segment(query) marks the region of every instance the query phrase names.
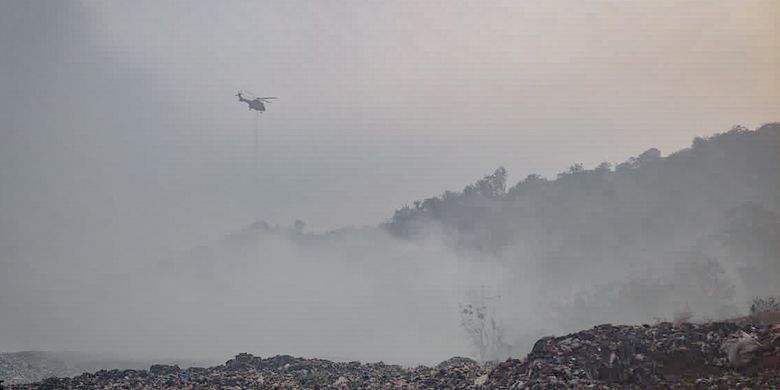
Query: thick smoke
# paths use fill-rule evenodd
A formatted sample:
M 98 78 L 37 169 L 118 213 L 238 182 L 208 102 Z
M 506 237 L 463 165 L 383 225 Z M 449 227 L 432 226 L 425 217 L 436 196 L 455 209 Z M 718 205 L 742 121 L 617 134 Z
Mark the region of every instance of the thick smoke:
M 530 303 L 517 305 L 530 296 L 511 292 L 511 287 L 501 289 L 513 304 L 501 310 L 516 317 L 509 321 L 516 332 L 532 325 L 553 331 L 569 331 L 603 322 L 635 323 L 690 318 L 699 321 L 737 316 L 747 308 L 752 297 L 779 294 L 777 283 L 780 229 L 778 192 L 780 179 L 776 172 L 780 165 L 780 126 L 771 123 L 753 132 L 741 126 L 709 138 L 696 138 L 692 146 L 663 158 L 657 149 L 651 149 L 613 168 L 606 162 L 589 171 L 577 163 L 552 181 L 533 174 L 508 189 L 506 171 L 502 168 L 458 193 L 449 192 L 398 210 L 384 227 L 398 236 L 414 238 L 419 228 L 433 225 L 441 227 L 462 248 L 473 248 L 503 265 L 516 284 L 532 290 Z
M 13 304 L 24 304 L 40 310 L 15 311 L 16 315 L 3 317 L 4 342 L 18 348 L 35 348 L 96 351 L 119 351 L 133 357 L 171 356 L 176 357 L 222 358 L 244 350 L 262 355 L 287 354 L 345 359 L 380 360 L 409 363 L 431 363 L 468 352 L 468 346 L 460 328 L 459 308 L 464 292 L 481 284 L 494 283 L 501 273 L 499 264 L 458 255 L 446 246 L 443 237 L 432 234 L 421 240 L 402 240 L 375 229 L 351 230 L 323 235 L 308 235 L 294 229 L 274 229 L 259 223 L 223 240 L 195 249 L 192 254 L 160 263 L 102 269 L 99 265 L 84 265 L 75 271 L 47 264 L 45 270 L 19 264 L 9 270 L 15 275 L 1 283 L 5 292 L 17 292 Z M 3 307 L 6 313 L 14 307 Z
M 693 147 L 663 158 L 653 149 L 612 169 L 605 164 L 589 171 L 576 165 L 553 181 L 532 175 L 508 189 L 503 168 L 458 192 L 449 192 L 402 209 L 379 227 L 349 228 L 321 234 L 306 233 L 302 221 L 285 228 L 260 222 L 163 262 L 113 262 L 110 267 L 88 262 L 63 266 L 46 262 L 9 262 L 1 288 L 15 299 L 4 301 L 3 336 L 10 348 L 76 349 L 90 351 L 120 351 L 134 357 L 178 356 L 194 358 L 221 358 L 243 350 L 266 356 L 281 353 L 337 359 L 381 360 L 404 363 L 431 363 L 456 355 L 480 356 L 463 326 L 462 305 L 486 305 L 502 334 L 505 348 L 496 349 L 490 358 L 523 353 L 540 334 L 569 331 L 603 322 L 632 323 L 689 318 L 704 320 L 740 315 L 753 295 L 778 293 L 774 279 L 778 252 L 777 175 L 780 129 L 772 124 L 755 131 L 738 128 L 708 140 L 695 140 Z M 37 310 L 16 310 L 23 306 Z
M 777 73 L 764 56 L 774 48 L 764 38 L 771 12 L 758 12 L 766 22 L 730 19 L 707 43 L 709 50 L 689 51 L 687 43 L 701 44 L 700 30 L 724 18 L 715 13 L 684 26 L 695 39 L 679 39 L 684 32 L 664 28 L 656 46 L 635 46 L 656 36 L 644 31 L 588 54 L 577 46 L 543 53 L 551 32 L 561 42 L 612 36 L 616 26 L 595 37 L 560 28 L 555 11 L 517 24 L 518 14 L 490 11 L 496 26 L 528 28 L 458 30 L 463 19 L 480 14 L 456 6 L 441 18 L 463 41 L 444 42 L 451 34 L 426 20 L 428 14 L 404 5 L 392 19 L 366 5 L 356 8 L 268 4 L 213 13 L 213 7 L 192 5 L 193 14 L 181 15 L 182 9 L 149 3 L 139 8 L 68 3 L 0 3 L 0 260 L 0 352 L 35 349 L 112 352 L 121 357 L 224 359 L 240 351 L 407 363 L 434 362 L 456 355 L 478 356 L 478 348 L 463 326 L 463 306 L 484 306 L 501 331 L 503 343 L 486 358 L 523 354 L 538 336 L 569 331 L 603 322 L 648 322 L 692 315 L 697 321 L 741 314 L 752 296 L 778 295 L 780 225 L 780 131 L 775 123 L 752 132 L 739 128 L 665 157 L 654 148 L 617 165 L 575 165 L 555 178 L 531 174 L 516 184 L 508 181 L 533 169 L 498 170 L 464 189 L 421 200 L 390 214 L 400 200 L 432 195 L 493 164 L 550 168 L 564 161 L 632 153 L 636 142 L 671 144 L 702 126 L 734 120 L 763 120 L 776 114 L 777 99 L 766 80 Z M 229 95 L 242 83 L 264 86 L 285 97 L 265 120 L 260 159 L 263 199 L 251 198 L 251 118 Z M 305 218 L 320 231 L 308 234 L 301 223 L 283 227 L 251 222 L 248 211 L 260 208 L 270 222 Z M 630 6 L 616 15 L 594 12 L 621 26 L 647 17 Z M 534 57 L 498 44 L 511 37 L 545 37 L 524 46 Z M 354 220 L 379 226 L 320 232 Z M 654 21 L 668 23 L 669 7 L 658 7 Z M 729 92 L 699 100 L 714 84 Z M 635 61 L 647 66 L 647 72 L 621 66 Z M 626 96 L 626 82 L 645 94 Z M 214 29 L 202 29 L 202 19 L 214 20 Z M 251 16 L 265 17 L 262 33 Z M 592 21 L 574 19 L 587 32 Z M 413 14 L 420 30 L 407 29 Z M 347 21 L 333 36 L 331 26 Z M 722 73 L 750 75 L 723 79 Z M 677 93 L 682 79 L 688 95 Z

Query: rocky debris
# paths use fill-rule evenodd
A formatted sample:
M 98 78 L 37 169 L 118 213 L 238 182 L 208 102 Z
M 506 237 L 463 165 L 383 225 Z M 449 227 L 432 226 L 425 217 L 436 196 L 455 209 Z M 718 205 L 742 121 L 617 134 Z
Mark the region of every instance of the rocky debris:
M 448 360 L 433 368 L 423 366 L 409 368 L 381 363 L 335 362 L 319 359 L 304 359 L 283 355 L 263 359 L 243 352 L 223 365 L 207 368 L 194 368 L 181 369 L 177 366 L 155 365 L 148 370 L 104 370 L 71 378 L 50 378 L 33 384 L 15 385 L 13 389 L 246 389 L 470 389 L 486 381 L 490 365 L 482 364 L 467 358 L 455 358 Z
M 600 388 L 636 388 L 681 387 L 722 388 L 778 388 L 780 384 L 780 349 L 772 344 L 776 333 L 771 326 L 739 325 L 732 323 L 684 324 L 675 326 L 670 323 L 662 323 L 655 326 L 624 326 L 602 325 L 566 336 L 545 338 L 538 341 L 529 355 L 523 359 L 511 359 L 498 365 L 490 374 L 485 387 L 495 389 Z
M 780 388 L 780 326 L 727 323 L 681 324 L 662 323 L 657 325 L 627 326 L 600 325 L 591 329 L 559 337 L 546 337 L 537 342 L 530 353 L 524 359 L 510 359 L 499 364 L 483 363 L 457 356 L 434 367 L 421 366 L 409 368 L 381 363 L 335 362 L 319 359 L 305 359 L 285 355 L 263 358 L 244 353 L 216 367 L 182 369 L 177 366 L 155 365 L 148 370 L 104 370 L 71 378 L 52 378 L 28 385 L 12 385 L 12 389 L 605 389 L 676 388 L 715 389 L 749 389 Z
M 178 374 L 181 370 L 178 365 L 174 365 L 154 364 L 149 369 L 149 373 L 152 375 L 163 375 Z
M 721 349 L 725 352 L 731 366 L 738 368 L 744 367 L 751 363 L 755 358 L 755 352 L 761 349 L 761 345 L 753 335 L 741 331 L 724 341 Z

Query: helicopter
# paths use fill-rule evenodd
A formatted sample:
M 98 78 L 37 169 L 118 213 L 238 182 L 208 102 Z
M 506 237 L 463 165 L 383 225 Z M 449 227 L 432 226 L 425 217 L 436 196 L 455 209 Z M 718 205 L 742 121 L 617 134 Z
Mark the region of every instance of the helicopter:
M 238 91 L 236 95 L 239 99 L 240 102 L 244 102 L 248 104 L 250 110 L 254 110 L 259 112 L 257 113 L 262 113 L 266 110 L 265 103 L 272 103 L 268 100 L 272 99 L 276 99 L 278 97 L 257 97 L 248 99 L 243 96 L 247 92 Z

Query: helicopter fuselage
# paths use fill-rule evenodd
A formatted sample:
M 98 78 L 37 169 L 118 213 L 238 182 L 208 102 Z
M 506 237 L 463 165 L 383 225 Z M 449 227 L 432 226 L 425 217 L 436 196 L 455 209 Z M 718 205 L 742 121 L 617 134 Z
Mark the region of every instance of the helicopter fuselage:
M 253 100 L 242 98 L 244 97 L 240 95 L 242 94 L 238 94 L 239 100 L 248 104 L 250 110 L 255 110 L 261 113 L 265 111 L 265 106 L 263 102 L 258 98 Z

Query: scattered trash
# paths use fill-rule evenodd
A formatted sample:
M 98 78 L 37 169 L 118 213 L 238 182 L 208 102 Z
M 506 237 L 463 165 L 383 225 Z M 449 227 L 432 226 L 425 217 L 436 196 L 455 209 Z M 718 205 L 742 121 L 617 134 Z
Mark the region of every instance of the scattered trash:
M 739 368 L 747 365 L 755 358 L 754 354 L 762 345 L 751 335 L 743 331 L 739 331 L 738 333 L 725 341 L 722 346 L 722 350 L 726 353 L 729 363 L 734 367 Z
M 263 358 L 243 353 L 221 365 L 213 367 L 180 369 L 177 365 L 154 365 L 148 370 L 104 370 L 71 378 L 51 378 L 32 384 L 12 384 L 11 389 L 217 389 L 326 389 L 530 389 L 701 388 L 705 389 L 760 388 L 780 388 L 780 348 L 777 344 L 780 328 L 769 325 L 724 323 L 684 324 L 661 323 L 656 325 L 626 326 L 600 325 L 591 329 L 559 337 L 545 337 L 537 342 L 530 353 L 523 359 L 510 359 L 499 364 L 481 363 L 462 357 L 451 358 L 434 367 L 407 368 L 383 363 L 335 362 L 319 359 L 305 359 L 285 355 Z
M 498 365 L 490 374 L 484 387 L 491 389 L 547 389 L 560 385 L 564 388 L 666 388 L 670 387 L 737 388 L 780 388 L 780 348 L 770 345 L 774 337 L 771 326 L 740 325 L 724 322 L 720 323 L 694 324 L 686 323 L 675 326 L 669 322 L 656 325 L 626 326 L 600 325 L 588 330 L 556 338 L 545 338 L 536 343 L 531 353 L 523 360 L 511 359 Z

